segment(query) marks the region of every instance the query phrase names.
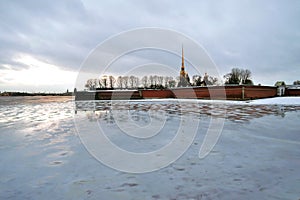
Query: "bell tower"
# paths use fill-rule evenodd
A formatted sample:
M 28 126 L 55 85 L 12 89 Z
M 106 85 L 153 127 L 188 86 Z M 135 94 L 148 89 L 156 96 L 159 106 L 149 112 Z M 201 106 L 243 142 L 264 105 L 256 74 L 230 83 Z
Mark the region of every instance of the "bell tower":
M 182 60 L 180 74 L 180 79 L 178 83 L 178 86 L 176 87 L 185 87 L 190 86 L 190 82 L 189 82 L 190 80 L 188 75 L 189 74 L 185 72 L 184 58 L 184 54 L 183 45 L 182 47 Z
M 182 48 L 182 61 L 180 74 L 180 78 L 185 78 L 186 75 L 184 63 L 184 54 L 183 45 Z

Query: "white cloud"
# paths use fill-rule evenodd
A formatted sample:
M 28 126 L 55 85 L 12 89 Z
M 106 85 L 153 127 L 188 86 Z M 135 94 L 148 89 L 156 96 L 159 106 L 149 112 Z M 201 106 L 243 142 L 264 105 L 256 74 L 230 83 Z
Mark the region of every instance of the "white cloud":
M 37 59 L 30 55 L 20 55 L 14 59 L 15 62 L 29 67 L 20 70 L 12 69 L 12 66 L 6 64 L 4 69 L 0 69 L 0 82 L 5 85 L 9 87 L 27 86 L 31 86 L 35 88 L 39 88 L 41 92 L 46 90 L 46 92 L 49 85 L 55 88 L 63 85 L 68 86 L 72 88 L 72 82 L 74 84 L 77 73 L 73 71 L 65 70 L 62 67 L 47 63 L 43 61 Z

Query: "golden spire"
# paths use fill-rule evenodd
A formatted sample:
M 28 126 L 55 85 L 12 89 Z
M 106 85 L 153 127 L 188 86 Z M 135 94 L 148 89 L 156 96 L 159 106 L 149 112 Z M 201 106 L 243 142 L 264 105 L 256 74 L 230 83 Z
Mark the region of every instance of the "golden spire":
M 182 69 L 183 71 L 184 69 L 184 55 L 183 44 L 182 46 L 182 67 L 181 65 Z
M 180 74 L 180 77 L 185 77 L 186 73 L 185 72 L 184 59 L 184 55 L 183 44 L 182 46 L 182 62 Z

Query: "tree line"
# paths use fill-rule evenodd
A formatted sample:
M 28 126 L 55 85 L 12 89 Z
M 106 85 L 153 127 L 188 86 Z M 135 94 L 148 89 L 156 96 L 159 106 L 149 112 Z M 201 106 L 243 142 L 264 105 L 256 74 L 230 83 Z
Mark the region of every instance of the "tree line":
M 99 79 L 88 79 L 85 85 L 86 88 L 91 90 L 100 89 L 127 89 L 146 88 L 159 89 L 166 88 L 171 88 L 176 86 L 176 81 L 170 76 L 165 76 L 152 75 L 148 76 L 145 76 L 140 79 L 139 77 L 135 76 L 119 76 L 116 78 L 113 76 L 104 76 Z
M 84 87 L 90 90 L 113 89 L 135 89 L 139 88 L 150 89 L 156 89 L 171 88 L 178 87 L 178 83 L 180 82 L 180 77 L 173 78 L 172 76 L 164 76 L 154 75 L 144 76 L 140 78 L 136 76 L 120 76 L 116 77 L 109 75 L 111 76 L 103 76 L 99 79 L 88 79 Z M 245 69 L 233 68 L 230 73 L 224 75 L 225 85 L 232 84 L 246 84 L 253 85 L 253 81 L 251 79 L 251 70 Z M 200 75 L 195 75 L 192 77 L 192 81 L 188 78 L 185 82 L 185 87 L 194 86 L 221 85 L 220 80 L 218 78 L 208 75 L 206 72 L 203 77 Z

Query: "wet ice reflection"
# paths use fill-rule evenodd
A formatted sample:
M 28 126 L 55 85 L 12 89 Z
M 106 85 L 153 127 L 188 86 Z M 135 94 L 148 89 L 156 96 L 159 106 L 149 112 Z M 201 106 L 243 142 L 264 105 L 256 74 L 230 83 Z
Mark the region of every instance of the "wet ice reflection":
M 91 119 L 96 118 L 106 121 L 108 123 L 114 123 L 113 109 L 114 110 L 124 111 L 123 117 L 127 116 L 131 116 L 131 119 L 137 122 L 142 126 L 149 123 L 148 112 L 151 111 L 156 111 L 159 117 L 159 112 L 164 111 L 168 116 L 177 115 L 175 116 L 188 114 L 197 117 L 218 117 L 225 118 L 228 120 L 236 122 L 246 122 L 252 119 L 258 118 L 269 115 L 284 117 L 286 112 L 296 111 L 300 109 L 300 105 L 262 105 L 232 104 L 210 103 L 196 103 L 194 102 L 182 103 L 170 101 L 171 102 L 164 101 L 160 102 L 158 101 L 154 101 L 149 104 L 149 102 L 141 101 L 142 102 L 134 101 L 129 102 L 127 101 L 117 101 L 113 102 L 109 101 L 83 102 L 77 101 L 75 110 L 80 111 L 93 111 L 93 118 L 90 113 L 86 115 Z M 224 114 L 225 110 L 227 114 Z M 121 118 L 122 116 L 117 116 Z
M 202 136 L 200 143 L 204 144 L 203 136 L 208 133 L 208 130 L 216 128 L 218 126 L 213 124 L 212 118 L 218 123 L 217 119 L 221 119 L 225 118 L 226 121 L 240 124 L 247 123 L 260 118 L 270 116 L 278 118 L 284 118 L 286 113 L 300 110 L 300 105 L 264 105 L 213 103 L 194 102 L 174 101 L 161 101 L 157 100 L 155 101 L 81 101 L 75 102 L 75 108 L 81 121 L 88 120 L 88 121 L 98 123 L 100 128 L 113 143 L 120 147 L 129 151 L 138 152 L 146 152 L 155 150 L 160 148 L 167 144 L 176 134 L 176 130 L 178 130 L 181 117 L 189 117 L 188 120 L 195 119 L 199 119 L 198 134 Z M 281 132 L 277 131 L 271 135 L 268 133 L 264 133 L 264 137 L 275 138 L 279 139 L 285 137 Z M 257 131 L 253 131 L 249 134 L 256 136 Z M 217 132 L 212 137 L 217 139 L 218 137 Z M 189 132 L 189 126 L 184 129 Z M 88 128 L 84 131 L 88 132 Z M 151 139 L 143 140 L 147 138 Z

